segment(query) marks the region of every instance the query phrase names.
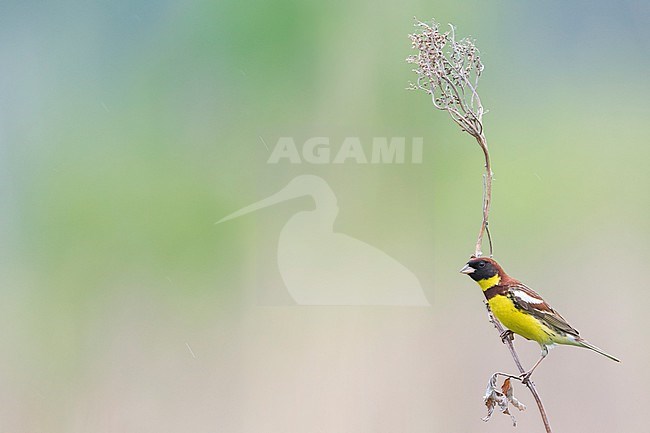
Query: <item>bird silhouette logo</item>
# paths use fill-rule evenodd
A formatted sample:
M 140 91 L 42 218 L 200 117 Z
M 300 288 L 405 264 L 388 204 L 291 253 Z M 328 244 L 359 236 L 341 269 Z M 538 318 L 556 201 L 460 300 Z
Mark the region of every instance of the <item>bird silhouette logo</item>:
M 430 305 L 425 296 L 418 278 L 405 266 L 378 248 L 345 234 L 334 231 L 333 226 L 339 211 L 335 194 L 325 180 L 315 175 L 300 175 L 291 180 L 283 189 L 267 198 L 245 207 L 219 220 L 218 224 L 237 218 L 260 209 L 303 196 L 311 196 L 315 204 L 315 209 L 297 212 L 286 222 L 280 233 L 277 250 L 277 260 L 279 271 L 287 291 L 298 305 L 367 305 L 426 306 Z

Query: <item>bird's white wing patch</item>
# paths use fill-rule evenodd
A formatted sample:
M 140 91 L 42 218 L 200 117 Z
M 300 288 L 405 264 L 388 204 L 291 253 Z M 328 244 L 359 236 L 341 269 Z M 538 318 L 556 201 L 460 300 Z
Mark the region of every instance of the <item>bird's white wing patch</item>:
M 539 304 L 544 302 L 544 300 L 530 295 L 521 290 L 513 289 L 511 292 L 513 296 L 514 296 L 520 299 L 520 300 L 529 304 Z

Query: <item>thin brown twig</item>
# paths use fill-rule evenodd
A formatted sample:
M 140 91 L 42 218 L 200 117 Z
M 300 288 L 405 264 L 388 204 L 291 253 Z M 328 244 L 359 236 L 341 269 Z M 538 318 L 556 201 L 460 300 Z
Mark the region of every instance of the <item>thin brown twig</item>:
M 543 423 L 547 433 L 552 433 L 552 432 L 544 406 L 534 384 L 531 380 L 522 381 L 521 377 L 513 377 L 512 375 L 503 375 L 519 380 L 529 389 L 535 400 L 541 415 Z M 511 338 L 504 338 L 503 341 L 507 346 L 518 370 L 523 375 L 525 371 L 522 365 Z M 501 323 L 496 318 L 493 314 L 489 306 L 486 301 L 486 307 L 488 311 L 489 319 L 499 333 L 499 335 L 503 335 L 505 329 Z
M 475 248 L 474 256 L 479 258 L 482 254 L 482 246 L 484 234 L 487 229 L 491 202 L 492 185 L 493 173 L 491 167 L 491 162 L 486 140 L 485 135 L 482 133 L 475 137 L 484 154 L 485 162 L 485 168 L 486 172 L 485 176 L 483 202 L 483 208 L 482 221 Z M 493 254 L 491 238 L 490 237 L 489 248 L 491 257 Z

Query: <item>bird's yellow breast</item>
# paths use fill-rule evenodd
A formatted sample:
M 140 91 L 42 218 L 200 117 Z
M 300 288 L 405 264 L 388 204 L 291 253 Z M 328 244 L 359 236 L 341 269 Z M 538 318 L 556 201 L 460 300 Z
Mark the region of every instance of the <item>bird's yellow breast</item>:
M 552 344 L 552 331 L 531 315 L 524 313 L 517 309 L 512 301 L 507 296 L 501 295 L 496 295 L 488 301 L 491 310 L 499 321 L 507 328 L 515 333 L 520 335 L 527 339 L 536 341 L 541 344 Z

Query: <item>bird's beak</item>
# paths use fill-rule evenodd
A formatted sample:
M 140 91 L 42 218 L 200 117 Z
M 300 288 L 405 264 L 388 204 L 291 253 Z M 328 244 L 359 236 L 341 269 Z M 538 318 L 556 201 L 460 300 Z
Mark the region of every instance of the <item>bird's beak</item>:
M 468 264 L 467 264 L 458 272 L 465 274 L 470 274 L 476 271 L 475 270 L 474 268 L 473 268 Z
M 254 211 L 282 202 L 292 199 L 305 194 L 301 192 L 293 190 L 287 187 L 267 198 L 245 207 L 237 211 L 222 218 L 214 224 L 219 224 L 229 220 L 234 219 Z

